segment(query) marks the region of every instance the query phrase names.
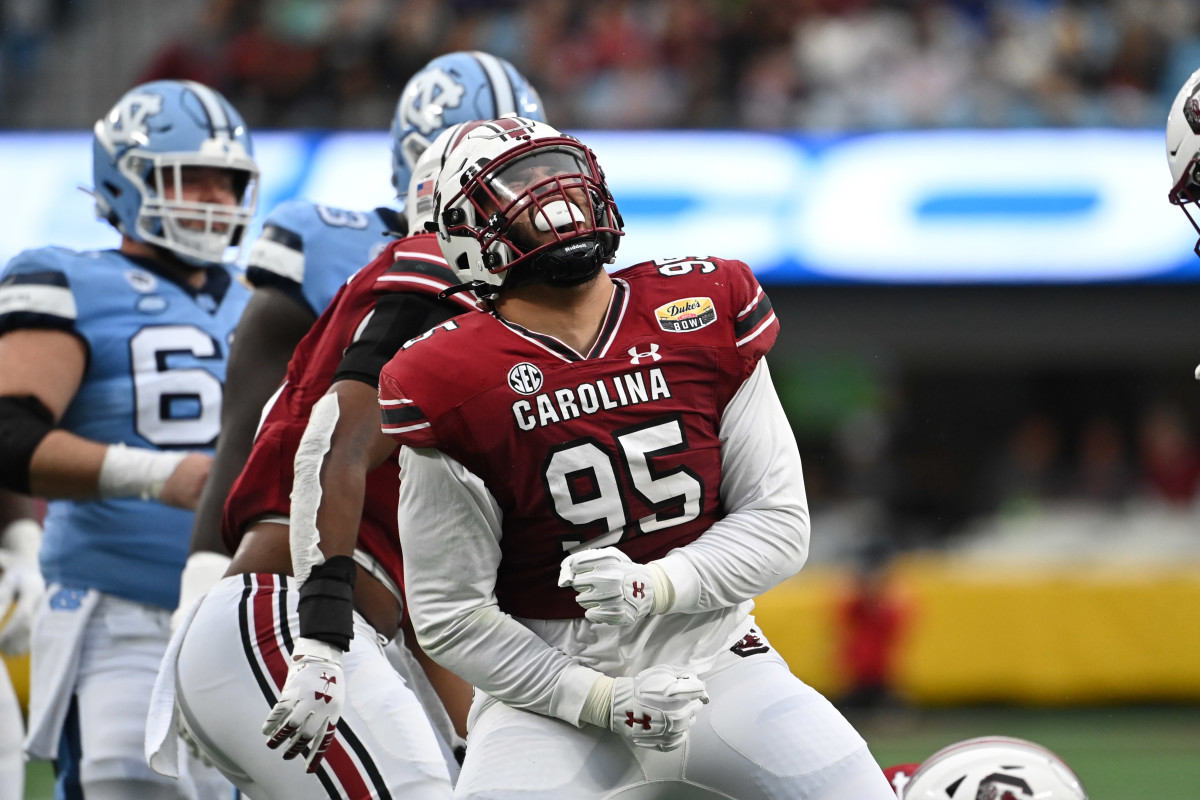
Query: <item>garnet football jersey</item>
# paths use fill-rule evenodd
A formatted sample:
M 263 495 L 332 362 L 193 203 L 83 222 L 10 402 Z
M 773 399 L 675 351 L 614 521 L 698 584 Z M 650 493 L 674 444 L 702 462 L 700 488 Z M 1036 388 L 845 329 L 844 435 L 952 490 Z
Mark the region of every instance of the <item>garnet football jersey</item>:
M 690 258 L 640 264 L 613 274 L 615 290 L 597 341 L 587 354 L 578 354 L 552 337 L 531 332 L 491 314 L 453 318 L 406 344 L 379 376 L 384 431 L 409 447 L 437 447 L 483 480 L 503 511 L 502 558 L 495 593 L 503 610 L 518 617 L 550 619 L 581 617 L 574 590 L 557 587 L 558 566 L 566 553 L 586 547 L 617 546 L 638 562 L 648 562 L 692 541 L 722 516 L 719 424 L 726 405 L 775 341 L 779 326 L 767 298 L 747 265 L 737 261 Z
M 232 488 L 224 508 L 223 538 L 232 553 L 247 527 L 258 518 L 289 514 L 295 455 L 312 408 L 337 378 L 352 377 L 364 380 L 386 360 L 386 355 L 373 362 L 370 352 L 359 362 L 367 365 L 348 371 L 345 357 L 354 347 L 391 354 L 406 340 L 450 316 L 475 308 L 473 295 L 457 294 L 440 303 L 434 303 L 439 292 L 459 282 L 444 261 L 433 234 L 422 234 L 392 242 L 381 255 L 351 278 L 299 344 L 289 364 L 285 382 L 268 407 L 245 467 Z M 390 459 L 368 475 L 358 546 L 377 560 L 398 584 L 402 585 L 396 518 L 398 479 L 396 464 Z M 389 296 L 397 293 L 417 294 L 430 298 L 421 308 L 432 306 L 433 318 L 402 314 L 394 319 L 380 319 Z

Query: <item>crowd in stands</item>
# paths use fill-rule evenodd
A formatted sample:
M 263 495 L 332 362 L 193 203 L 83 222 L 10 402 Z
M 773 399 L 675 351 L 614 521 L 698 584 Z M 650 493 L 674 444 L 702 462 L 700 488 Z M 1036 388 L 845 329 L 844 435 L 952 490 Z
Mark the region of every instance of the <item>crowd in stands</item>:
M 443 51 L 478 48 L 509 59 L 542 91 L 547 108 L 564 128 L 734 128 L 832 130 L 958 126 L 1160 126 L 1171 96 L 1200 59 L 1200 5 L 1188 0 L 921 0 L 555 0 L 194 0 L 197 19 L 185 30 L 163 30 L 160 50 L 129 79 L 190 77 L 215 85 L 239 105 L 253 127 L 379 128 L 386 124 L 399 89 L 417 66 Z M 20 87 L 32 79 L 47 38 L 93 0 L 10 0 L 1 5 L 0 46 L 6 85 Z M 53 102 L 53 97 L 28 97 L 9 91 L 14 100 Z
M 839 530 L 820 557 L 841 558 L 885 536 L 889 548 L 912 549 L 953 540 L 986 519 L 1002 526 L 1078 511 L 1123 519 L 1165 516 L 1193 529 L 1200 514 L 1200 408 L 1190 376 L 1164 376 L 1153 371 L 1120 370 L 1101 374 L 1058 374 L 1052 382 L 1033 372 L 978 374 L 937 373 L 900 379 L 822 428 L 807 431 L 803 414 L 789 408 L 805 459 L 806 485 L 814 517 L 827 515 L 824 523 Z M 1114 388 L 1106 391 L 1096 388 L 1101 379 Z M 785 385 L 782 395 L 787 408 L 791 397 Z M 1190 549 L 1200 555 L 1200 541 Z

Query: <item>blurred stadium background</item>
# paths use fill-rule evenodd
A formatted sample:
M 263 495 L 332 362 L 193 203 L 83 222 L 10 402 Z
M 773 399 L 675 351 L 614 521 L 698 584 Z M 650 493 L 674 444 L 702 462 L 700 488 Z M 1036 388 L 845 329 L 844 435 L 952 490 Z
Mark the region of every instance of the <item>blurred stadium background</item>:
M 1200 357 L 1200 265 L 1187 219 L 1169 204 L 1162 131 L 1171 98 L 1200 61 L 1200 6 L 1191 0 L 912 0 L 639 0 L 522 2 L 511 0 L 10 0 L 0 5 L 0 174 L 9 190 L 1 200 L 0 259 L 45 243 L 91 248 L 115 242 L 75 186 L 90 183 L 89 125 L 131 84 L 155 77 L 192 77 L 224 90 L 254 129 L 264 175 L 260 216 L 283 198 L 300 195 L 336 206 L 365 209 L 389 199 L 386 131 L 399 88 L 428 58 L 454 49 L 484 49 L 511 60 L 541 91 L 549 118 L 596 149 L 631 229 L 620 256 L 726 255 L 748 261 L 766 285 L 784 327 L 771 366 L 801 446 L 813 519 L 812 559 L 804 571 L 760 600 L 758 620 L 797 673 L 846 707 L 883 763 L 918 760 L 949 741 L 990 732 L 1030 737 L 1062 753 L 1078 770 L 1095 800 L 1196 796 L 1200 782 L 1200 388 L 1191 375 Z M 51 797 L 46 766 L 34 764 L 28 798 Z M 9 663 L 22 692 L 27 662 Z

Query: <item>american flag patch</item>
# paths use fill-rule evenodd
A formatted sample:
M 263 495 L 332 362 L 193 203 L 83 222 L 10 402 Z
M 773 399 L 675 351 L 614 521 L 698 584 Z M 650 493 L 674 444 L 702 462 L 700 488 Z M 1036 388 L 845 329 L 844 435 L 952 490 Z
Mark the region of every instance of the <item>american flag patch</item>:
M 435 181 L 432 179 L 421 181 L 417 183 L 416 190 L 416 197 L 418 199 L 431 196 L 433 193 L 435 185 Z

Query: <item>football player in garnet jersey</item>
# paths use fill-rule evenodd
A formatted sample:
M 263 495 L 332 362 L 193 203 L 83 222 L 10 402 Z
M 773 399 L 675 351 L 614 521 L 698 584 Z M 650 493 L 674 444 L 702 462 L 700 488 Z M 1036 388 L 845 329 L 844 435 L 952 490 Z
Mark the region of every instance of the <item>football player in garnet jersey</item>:
M 177 660 L 165 659 L 158 688 L 166 696 L 175 687 L 179 720 L 201 751 L 251 797 L 378 797 L 447 798 L 459 767 L 454 755 L 436 735 L 430 718 L 442 709 L 435 696 L 424 708 L 414 693 L 425 672 L 411 662 L 393 668 L 380 645 L 400 634 L 404 615 L 402 566 L 396 524 L 398 477 L 393 442 L 379 431 L 377 384 L 380 368 L 404 342 L 460 313 L 477 313 L 477 302 L 469 293 L 438 297 L 457 282 L 430 233 L 397 239 L 344 286 L 299 345 L 283 385 L 269 405 L 246 466 L 232 488 L 224 513 L 225 543 L 234 554 L 228 575 L 209 590 L 192 617 L 182 622 Z M 293 468 L 311 415 L 313 428 L 346 446 L 329 455 L 328 466 L 340 479 L 323 486 L 354 510 L 345 527 L 351 534 L 345 556 L 304 560 L 289 547 L 289 527 L 316 534 L 308 509 L 323 493 L 314 476 Z M 416 166 L 408 215 L 413 231 L 433 217 L 418 199 L 421 185 L 436 177 L 443 147 L 457 125 L 432 144 Z M 437 683 L 444 695 L 449 684 L 465 714 L 471 687 L 448 672 Z M 344 616 L 328 617 L 315 599 L 328 594 L 345 599 Z M 339 425 L 313 409 L 323 397 L 334 399 L 345 414 Z M 383 441 L 382 452 L 359 445 L 360 440 Z M 150 735 L 152 750 L 163 737 Z M 218 662 L 211 653 L 229 654 Z
M 348 278 L 407 230 L 404 216 L 390 205 L 362 211 L 334 208 L 295 198 L 273 209 L 249 252 L 246 277 L 255 287 L 239 325 L 239 336 L 231 347 L 229 359 L 229 394 L 222 417 L 222 434 L 216 450 L 212 472 L 198 506 L 193 531 L 193 554 L 188 561 L 181 600 L 181 610 L 223 575 L 229 559 L 221 540 L 222 508 L 231 487 L 246 463 L 265 402 L 278 387 L 297 344 Z M 423 151 L 445 129 L 464 122 L 516 114 L 541 120 L 543 111 L 539 94 L 509 62 L 482 51 L 460 51 L 437 56 L 411 77 L 399 96 L 390 133 L 392 183 L 397 193 L 397 206 L 404 206 L 413 168 Z
M 1172 184 L 1168 197 L 1171 203 L 1181 208 L 1193 226 L 1200 234 L 1200 221 L 1193 214 L 1192 210 L 1200 199 L 1200 68 L 1191 75 L 1178 92 L 1169 110 L 1166 128 L 1166 149 Z M 1195 250 L 1200 256 L 1200 240 Z
M 1195 205 L 1200 199 L 1200 68 L 1188 78 L 1180 89 L 1171 105 L 1166 126 L 1166 149 L 1172 184 L 1168 197 L 1171 203 L 1180 207 L 1195 229 L 1200 233 L 1200 220 L 1194 214 Z M 1200 381 L 1200 365 L 1194 371 L 1195 378 Z M 1195 251 L 1200 257 L 1200 239 L 1195 246 Z
M 382 429 L 401 445 L 398 519 L 409 611 L 425 652 L 476 686 L 467 751 L 456 797 L 803 798 L 807 800 L 886 800 L 894 795 L 862 738 L 826 699 L 795 677 L 752 617 L 753 598 L 799 571 L 808 552 L 809 518 L 799 454 L 764 360 L 779 331 L 771 305 L 747 264 L 726 258 L 688 257 L 646 262 L 609 274 L 624 223 L 591 150 L 543 123 L 511 117 L 476 126 L 453 141 L 435 191 L 435 222 L 443 255 L 493 313 L 456 316 L 405 345 L 380 373 Z

